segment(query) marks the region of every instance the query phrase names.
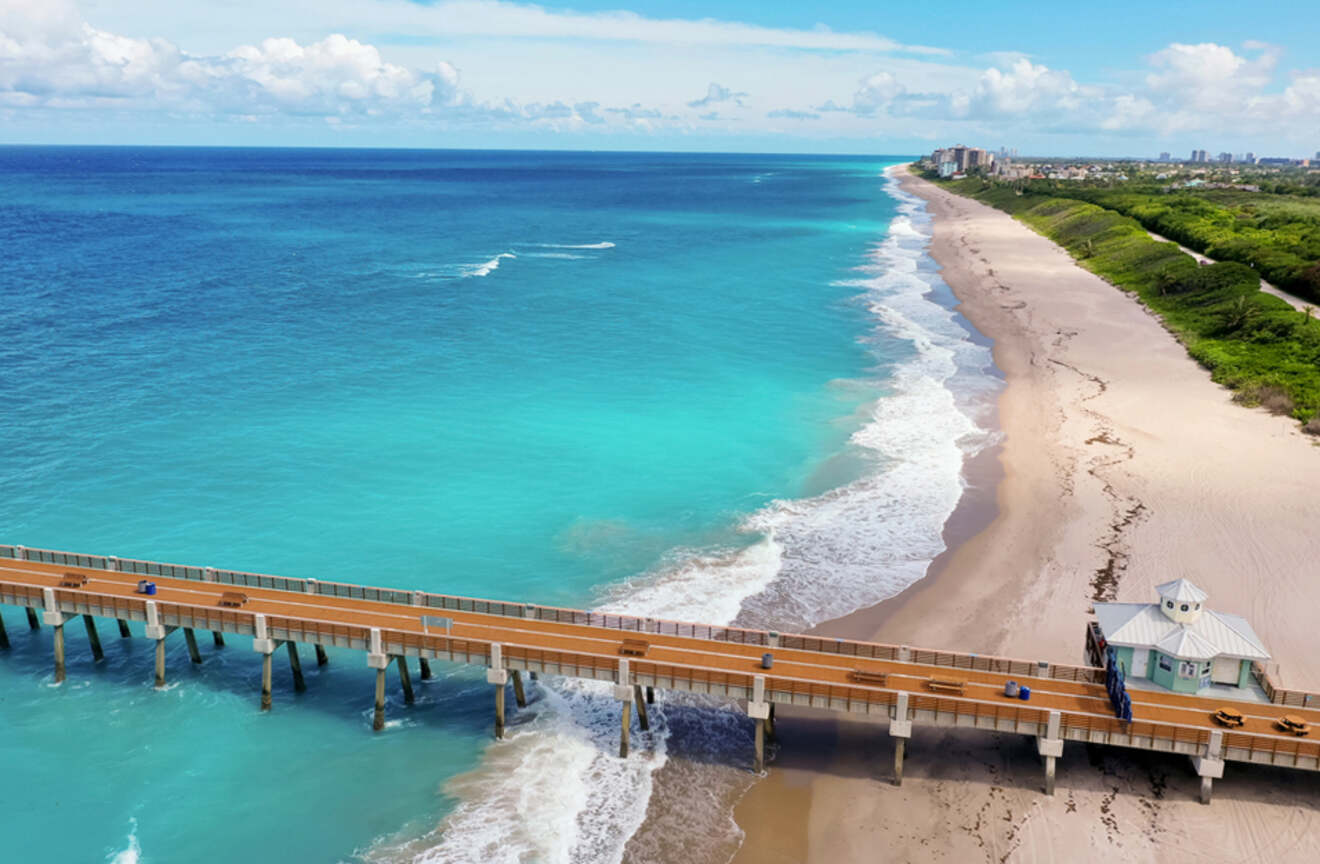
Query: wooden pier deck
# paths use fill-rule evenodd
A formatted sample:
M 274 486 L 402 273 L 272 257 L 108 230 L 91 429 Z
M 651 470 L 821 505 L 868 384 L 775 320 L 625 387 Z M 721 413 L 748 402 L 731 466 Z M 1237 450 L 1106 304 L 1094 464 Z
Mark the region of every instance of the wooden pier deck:
M 1320 709 L 1310 707 L 1311 695 L 1271 691 L 1280 704 L 1230 703 L 1246 717 L 1240 729 L 1222 729 L 1210 717 L 1223 701 L 1151 690 L 1129 690 L 1134 720 L 1127 724 L 1115 718 L 1098 668 L 624 616 L 486 600 L 0 545 L 0 603 L 29 608 L 29 624 L 55 626 L 55 676 L 64 680 L 65 622 L 82 615 L 94 657 L 101 652 L 95 617 L 108 618 L 143 623 L 148 637 L 156 640 L 156 686 L 165 684 L 164 641 L 176 628 L 184 630 L 192 660 L 199 661 L 195 631 L 211 630 L 218 646 L 226 634 L 250 636 L 263 664 L 261 709 L 271 708 L 271 656 L 285 642 L 297 686 L 303 686 L 297 642 L 314 645 L 319 662 L 325 662 L 324 645 L 365 651 L 375 674 L 375 726 L 384 727 L 385 670 L 393 660 L 411 702 L 408 658 L 418 658 L 426 677 L 432 659 L 482 666 L 494 691 L 496 737 L 503 737 L 506 687 L 511 681 L 518 704 L 523 704 L 523 672 L 609 681 L 621 706 L 620 753 L 626 757 L 633 706 L 643 730 L 655 691 L 678 690 L 743 700 L 756 729 L 753 768 L 762 770 L 764 736 L 773 733 L 774 705 L 808 706 L 884 720 L 895 743 L 895 780 L 901 782 L 905 745 L 914 724 L 967 727 L 1034 736 L 1043 759 L 1046 792 L 1052 793 L 1055 762 L 1065 740 L 1186 754 L 1202 778 L 1202 799 L 1208 801 L 1212 779 L 1222 776 L 1225 761 L 1243 761 L 1320 771 L 1320 741 L 1284 733 L 1275 724 L 1284 712 L 1320 725 Z M 1010 679 L 1032 688 L 1029 702 L 1004 696 L 1004 685 Z M 140 578 L 156 583 L 155 596 L 136 593 Z M 243 594 L 241 606 L 224 605 L 223 595 Z M 773 655 L 771 669 L 761 665 L 765 653 Z

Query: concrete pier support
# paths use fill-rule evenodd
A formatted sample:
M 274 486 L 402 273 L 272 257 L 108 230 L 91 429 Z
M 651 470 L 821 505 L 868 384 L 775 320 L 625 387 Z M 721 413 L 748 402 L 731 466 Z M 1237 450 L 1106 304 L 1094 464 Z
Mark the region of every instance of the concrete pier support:
M 262 652 L 262 676 L 260 706 L 260 710 L 264 712 L 271 710 L 272 702 L 273 652 Z
M 296 643 L 289 640 L 286 644 L 295 690 L 300 693 L 306 691 L 306 687 Z
M 534 682 L 539 680 L 537 671 L 530 671 L 530 679 Z
M 754 762 L 753 767 L 754 773 L 759 774 L 763 773 L 765 769 L 764 749 L 765 743 L 766 719 L 755 720 Z
M 902 782 L 906 745 L 906 741 L 911 737 L 912 727 L 912 722 L 909 716 L 909 694 L 901 691 L 897 696 L 889 726 L 889 733 L 895 744 L 894 771 L 894 785 L 901 786 Z
M 0 650 L 6 650 L 10 648 L 10 645 L 2 616 L 0 618 Z
M 406 659 L 403 655 L 399 655 L 395 658 L 402 691 L 406 704 L 413 704 L 415 699 L 409 670 Z
M 328 657 L 326 652 L 324 646 L 320 644 L 315 644 L 315 654 L 318 667 L 326 665 L 328 662 Z
M 202 660 L 196 638 L 195 631 L 190 628 L 184 628 L 185 639 L 189 653 L 190 659 L 193 664 L 201 664 Z
M 517 670 L 512 670 L 512 678 L 516 705 L 520 708 L 525 708 L 527 704 L 525 694 L 521 672 Z
M 766 734 L 768 739 L 772 741 L 776 739 L 775 724 L 775 706 L 772 702 L 769 707 L 768 716 L 766 720 Z
M 1048 718 L 1046 735 L 1037 739 L 1037 749 L 1044 761 L 1044 793 L 1050 797 L 1054 794 L 1057 759 L 1062 755 L 1063 743 L 1060 734 L 1061 715 L 1059 711 L 1051 711 Z
M 649 716 L 647 706 L 641 685 L 634 685 L 634 699 L 637 709 L 639 725 L 640 731 L 644 732 L 649 731 Z
M 162 637 L 155 640 L 155 663 L 154 686 L 162 689 L 165 685 L 165 639 Z
M 495 740 L 502 740 L 504 736 L 505 722 L 505 690 L 509 676 L 509 671 L 503 667 L 502 648 L 501 644 L 492 644 L 490 654 L 490 666 L 486 672 L 487 682 L 495 687 Z
M 646 700 L 647 704 L 654 704 L 655 699 L 654 686 L 646 686 Z
M 619 754 L 620 758 L 627 758 L 629 751 L 629 747 L 631 720 L 631 712 L 632 702 L 630 698 L 629 700 L 622 702 L 621 723 L 621 733 Z
M 423 680 L 431 680 L 433 676 L 429 661 L 427 658 L 423 657 L 419 658 L 420 674 L 420 678 Z
M 54 679 L 56 684 L 62 683 L 66 678 L 64 628 L 63 624 L 56 624 L 54 628 Z
M 26 610 L 27 618 L 30 629 L 35 630 L 40 629 L 40 623 L 35 609 L 31 607 L 27 607 Z
M 1223 731 L 1216 730 L 1211 733 L 1205 755 L 1192 758 L 1193 765 L 1200 777 L 1200 790 L 1199 799 L 1202 804 L 1209 804 L 1211 799 L 1213 779 L 1222 778 L 1224 769 L 1223 750 Z
M 219 648 L 225 647 L 225 643 L 223 635 L 220 631 L 212 631 L 214 647 Z
M 123 619 L 117 619 L 118 630 L 121 638 L 131 638 L 131 633 L 127 621 Z
M 94 661 L 99 662 L 103 660 L 104 656 L 99 636 L 94 619 L 91 615 L 82 615 Z
M 377 668 L 376 674 L 374 701 L 373 731 L 379 732 L 385 728 L 385 683 L 386 670 L 382 668 Z

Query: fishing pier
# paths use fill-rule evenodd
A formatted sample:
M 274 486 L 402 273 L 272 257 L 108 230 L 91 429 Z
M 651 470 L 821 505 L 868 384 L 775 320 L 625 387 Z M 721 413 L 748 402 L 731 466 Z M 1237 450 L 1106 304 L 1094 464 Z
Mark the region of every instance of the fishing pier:
M 1201 778 L 1201 800 L 1209 802 L 1212 783 L 1232 761 L 1320 771 L 1320 741 L 1279 730 L 1281 711 L 1320 725 L 1320 695 L 1277 689 L 1261 667 L 1253 671 L 1271 703 L 1233 702 L 1243 723 L 1226 729 L 1211 718 L 1223 701 L 1197 695 L 1130 689 L 1131 722 L 1115 717 L 1103 667 L 1006 658 L 453 596 L 0 544 L 0 604 L 25 608 L 29 628 L 54 627 L 54 678 L 64 681 L 68 625 L 81 616 L 92 657 L 103 656 L 97 618 L 115 622 L 120 637 L 131 637 L 129 622 L 138 622 L 155 645 L 154 684 L 162 688 L 167 679 L 165 642 L 181 629 L 193 664 L 203 662 L 197 636 L 209 632 L 217 649 L 231 636 L 249 637 L 262 665 L 260 710 L 271 710 L 273 656 L 284 647 L 297 689 L 304 689 L 300 646 L 311 646 L 319 665 L 328 662 L 327 646 L 365 652 L 367 666 L 375 670 L 373 727 L 384 729 L 388 667 L 395 666 L 405 702 L 412 702 L 411 664 L 427 679 L 434 660 L 481 667 L 492 690 L 494 736 L 504 738 L 508 690 L 519 708 L 526 705 L 523 676 L 552 675 L 609 682 L 620 707 L 619 756 L 628 757 L 634 710 L 641 730 L 649 729 L 648 707 L 670 690 L 736 700 L 754 724 L 753 771 L 763 771 L 765 740 L 773 735 L 776 706 L 803 706 L 884 723 L 894 746 L 893 779 L 901 784 L 907 742 L 915 726 L 962 727 L 1033 737 L 1042 760 L 1045 793 L 1053 794 L 1056 762 L 1066 741 L 1183 754 Z M 1028 701 L 1004 695 L 1011 681 L 1030 688 Z M 11 639 L 0 622 L 0 651 Z M 142 580 L 150 581 L 154 594 L 139 593 Z

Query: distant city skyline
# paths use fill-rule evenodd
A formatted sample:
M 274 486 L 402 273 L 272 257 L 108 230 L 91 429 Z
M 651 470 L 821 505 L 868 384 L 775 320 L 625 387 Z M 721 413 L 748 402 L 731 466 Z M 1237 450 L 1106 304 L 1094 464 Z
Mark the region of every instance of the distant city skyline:
M 796 152 L 925 153 L 953 139 L 1034 154 L 1145 157 L 1198 150 L 1308 159 L 1320 141 L 1320 80 L 1305 30 L 1292 24 L 1311 7 L 1285 2 L 1258 20 L 1243 21 L 1239 6 L 1210 1 L 1189 17 L 1178 10 L 1119 5 L 1088 21 L 1081 41 L 1074 15 L 1041 15 L 1033 5 L 1012 0 L 993 6 L 953 1 L 936 16 L 917 9 L 881 9 L 848 0 L 809 10 L 800 4 L 637 0 L 625 6 L 593 0 L 564 7 L 481 0 L 230 0 L 222 5 L 206 0 L 8 0 L 0 10 L 0 143 L 85 143 L 720 150 Z

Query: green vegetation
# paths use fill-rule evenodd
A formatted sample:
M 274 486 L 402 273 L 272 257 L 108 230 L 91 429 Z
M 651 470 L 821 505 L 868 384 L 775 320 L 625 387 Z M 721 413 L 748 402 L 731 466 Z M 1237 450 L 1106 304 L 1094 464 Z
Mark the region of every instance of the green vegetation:
M 1259 290 L 1260 272 L 1234 260 L 1202 266 L 1172 243 L 1154 241 L 1134 218 L 1089 202 L 976 178 L 940 182 L 948 189 L 1005 210 L 1068 250 L 1081 264 L 1122 289 L 1135 293 L 1186 346 L 1191 355 L 1211 371 L 1214 380 L 1236 391 L 1238 400 L 1309 422 L 1306 430 L 1319 433 L 1320 391 L 1320 321 Z M 1084 190 L 1067 189 L 1073 195 Z

